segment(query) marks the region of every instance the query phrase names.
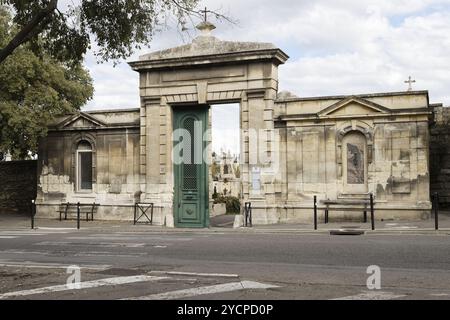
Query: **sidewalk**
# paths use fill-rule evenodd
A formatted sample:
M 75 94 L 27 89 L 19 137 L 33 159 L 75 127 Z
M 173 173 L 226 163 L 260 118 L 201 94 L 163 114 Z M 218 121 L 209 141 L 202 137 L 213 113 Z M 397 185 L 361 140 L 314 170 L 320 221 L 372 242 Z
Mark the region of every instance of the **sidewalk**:
M 334 222 L 326 224 L 319 220 L 318 230 L 314 230 L 313 224 L 287 224 L 265 225 L 257 225 L 252 228 L 228 228 L 214 227 L 207 229 L 175 229 L 158 226 L 142 225 L 138 225 L 134 226 L 132 221 L 96 221 L 92 222 L 80 221 L 81 231 L 92 230 L 105 231 L 131 232 L 135 231 L 140 232 L 160 232 L 164 233 L 171 232 L 177 233 L 192 232 L 235 233 L 274 233 L 285 234 L 289 233 L 300 234 L 328 234 L 332 231 L 341 230 L 353 231 L 357 230 L 364 231 L 366 235 L 385 234 L 395 234 L 399 235 L 406 234 L 450 235 L 450 212 L 442 212 L 439 217 L 439 231 L 435 231 L 434 222 L 434 218 L 426 221 L 376 221 L 375 225 L 376 231 L 371 231 L 371 223 L 339 222 Z M 29 216 L 11 215 L 0 215 L 0 231 L 19 230 L 27 230 L 31 229 L 31 220 Z M 43 231 L 45 230 L 76 231 L 77 225 L 76 220 L 60 221 L 56 219 L 35 219 L 35 229 Z

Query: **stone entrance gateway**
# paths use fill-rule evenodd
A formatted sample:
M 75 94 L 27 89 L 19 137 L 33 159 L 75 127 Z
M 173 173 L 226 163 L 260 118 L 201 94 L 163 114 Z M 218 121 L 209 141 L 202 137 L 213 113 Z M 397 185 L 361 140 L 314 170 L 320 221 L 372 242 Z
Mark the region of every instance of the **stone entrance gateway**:
M 271 44 L 221 41 L 211 35 L 214 26 L 207 22 L 197 27 L 204 33 L 194 40 L 191 44 L 142 56 L 139 61 L 130 63 L 131 67 L 140 74 L 141 112 L 141 178 L 145 186 L 141 201 L 154 203 L 161 207 L 166 225 L 187 226 L 209 226 L 208 215 L 203 213 L 203 205 L 208 206 L 208 184 L 199 173 L 190 172 L 197 166 L 173 164 L 172 151 L 174 147 L 173 130 L 184 125 L 179 122 L 182 117 L 190 112 L 197 113 L 197 106 L 227 103 L 239 103 L 241 115 L 240 126 L 244 137 L 241 143 L 242 167 L 243 201 L 247 200 L 252 192 L 250 157 L 258 154 L 257 145 L 251 145 L 245 137 L 249 130 L 266 133 L 266 137 L 259 140 L 259 145 L 267 146 L 266 152 L 270 155 L 273 142 L 270 138 L 274 128 L 274 101 L 277 97 L 278 87 L 278 66 L 286 62 L 288 57 L 285 53 Z M 272 187 L 263 192 L 262 187 L 254 192 L 258 196 L 253 200 L 260 203 L 261 208 L 269 207 L 274 201 L 275 191 Z M 189 175 L 196 174 L 201 181 L 195 187 L 202 188 L 203 192 L 197 193 L 200 189 L 193 191 L 184 188 Z M 265 165 L 256 161 L 254 165 L 260 167 Z M 273 181 L 274 177 L 269 177 L 266 181 Z M 198 171 L 205 172 L 205 166 Z M 190 218 L 196 220 L 192 225 Z M 200 215 L 201 221 L 196 216 Z
M 414 219 L 430 217 L 429 140 L 429 125 L 432 115 L 428 91 L 416 91 L 302 98 L 286 92 L 278 92 L 278 67 L 287 61 L 288 56 L 272 44 L 264 43 L 222 41 L 212 36 L 213 25 L 205 22 L 198 26 L 202 34 L 187 45 L 144 55 L 130 66 L 139 73 L 141 104 L 139 109 L 93 111 L 61 117 L 49 129 L 48 137 L 42 140 L 39 147 L 37 208 L 39 216 L 54 217 L 61 202 L 100 204 L 96 219 L 129 220 L 133 218 L 133 207 L 136 202 L 155 203 L 155 224 L 171 227 L 209 227 L 208 199 L 211 194 L 208 179 L 209 137 L 199 138 L 209 126 L 209 105 L 234 103 L 240 105 L 241 202 L 252 202 L 254 224 L 313 222 L 313 197 L 319 200 L 320 220 L 327 205 L 333 213 L 332 219 L 361 221 L 363 208 L 358 206 L 373 192 L 377 219 Z M 189 149 L 207 154 L 199 160 L 190 153 L 178 152 L 180 141 Z M 190 139 L 182 140 L 176 129 L 187 131 Z

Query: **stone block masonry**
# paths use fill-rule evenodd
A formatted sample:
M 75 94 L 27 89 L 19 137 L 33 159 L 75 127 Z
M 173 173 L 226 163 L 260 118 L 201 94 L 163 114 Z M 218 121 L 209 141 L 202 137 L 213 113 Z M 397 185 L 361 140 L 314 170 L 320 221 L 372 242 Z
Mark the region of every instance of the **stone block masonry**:
M 430 126 L 430 132 L 431 136 L 430 143 L 430 165 L 431 191 L 433 194 L 437 192 L 440 196 L 440 206 L 445 209 L 450 209 L 450 108 L 442 107 L 434 107 L 435 121 Z
M 36 199 L 37 187 L 37 161 L 13 161 L 11 162 L 0 162 L 0 214 L 10 214 L 14 213 L 27 215 L 31 214 L 31 200 Z

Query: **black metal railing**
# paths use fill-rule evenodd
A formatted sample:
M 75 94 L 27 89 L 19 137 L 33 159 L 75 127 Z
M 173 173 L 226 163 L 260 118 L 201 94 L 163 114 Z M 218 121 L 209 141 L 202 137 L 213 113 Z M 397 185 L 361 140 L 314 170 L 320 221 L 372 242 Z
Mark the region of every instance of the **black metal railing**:
M 154 209 L 154 203 L 136 203 L 134 209 L 134 225 L 141 224 L 148 224 L 153 225 Z M 141 221 L 142 218 L 146 217 L 146 221 Z M 150 214 L 150 217 L 147 215 Z
M 370 193 L 369 196 L 370 213 L 371 217 L 371 228 L 374 232 L 375 228 L 375 216 L 374 201 L 374 197 L 373 193 Z M 314 230 L 318 230 L 318 205 L 317 196 L 314 196 L 313 202 L 314 218 L 313 217 L 314 223 Z M 324 221 L 325 225 L 329 223 L 329 218 L 330 210 L 328 204 L 325 209 Z M 364 207 L 363 217 L 364 223 L 368 223 L 367 201 Z

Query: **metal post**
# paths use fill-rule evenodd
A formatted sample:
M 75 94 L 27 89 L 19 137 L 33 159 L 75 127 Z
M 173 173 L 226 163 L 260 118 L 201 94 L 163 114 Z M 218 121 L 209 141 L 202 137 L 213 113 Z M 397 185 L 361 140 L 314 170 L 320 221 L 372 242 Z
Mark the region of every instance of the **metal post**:
M 154 203 L 152 203 L 151 206 L 151 225 L 153 225 L 154 211 Z
M 317 230 L 318 229 L 318 225 L 317 208 L 317 196 L 314 196 L 314 230 Z
M 370 193 L 370 205 L 371 215 L 372 231 L 376 230 L 375 229 L 375 223 L 374 206 L 374 198 L 373 193 Z
M 325 224 L 328 224 L 329 222 L 329 211 L 328 206 L 325 210 Z
M 137 204 L 138 206 L 137 202 L 134 207 L 134 225 L 136 225 L 136 223 L 137 215 L 136 217 L 137 211 Z
M 435 198 L 434 196 L 435 204 L 435 230 L 438 231 L 439 229 L 439 194 L 437 193 L 435 193 Z
M 35 200 L 32 200 L 31 209 L 31 229 L 34 230 L 35 226 L 35 212 L 36 214 Z
M 77 229 L 80 230 L 80 202 L 78 202 L 77 205 Z
M 249 206 L 249 219 L 251 229 L 253 227 L 252 220 L 252 204 L 250 201 Z

